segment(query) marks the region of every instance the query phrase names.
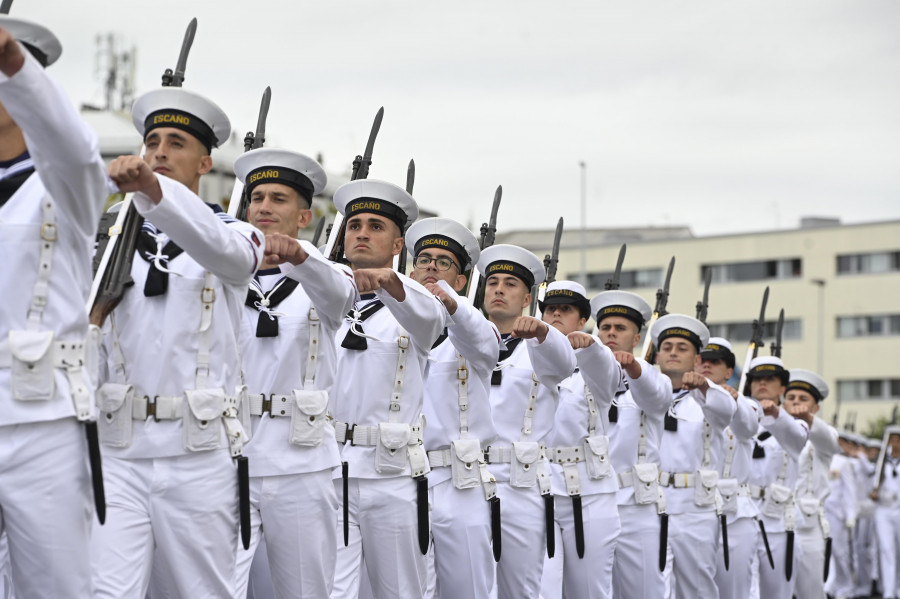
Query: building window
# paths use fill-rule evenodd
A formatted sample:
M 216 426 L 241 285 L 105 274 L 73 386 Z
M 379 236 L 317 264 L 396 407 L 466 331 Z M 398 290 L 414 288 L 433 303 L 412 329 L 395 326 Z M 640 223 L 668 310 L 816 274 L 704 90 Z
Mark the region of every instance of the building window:
M 742 342 L 749 342 L 752 334 L 752 321 L 750 322 L 716 323 L 707 324 L 711 337 L 722 337 L 733 343 Z M 785 319 L 782 336 L 784 341 L 802 339 L 802 319 Z M 765 322 L 763 338 L 768 342 L 774 341 L 775 337 L 776 322 L 769 321 Z
M 705 279 L 707 270 L 712 272 L 712 283 L 744 282 L 752 281 L 800 278 L 802 274 L 802 260 L 798 258 L 789 258 L 787 259 L 719 264 L 706 264 L 701 266 L 701 281 Z
M 878 400 L 895 400 L 900 399 L 900 379 L 865 379 L 861 380 L 838 380 L 838 392 L 839 398 L 843 401 Z
M 886 315 L 850 316 L 837 318 L 837 333 L 838 337 L 862 337 L 877 336 L 900 335 L 900 314 Z
M 620 273 L 620 288 L 624 289 L 645 288 L 657 288 L 662 287 L 663 281 L 663 270 L 660 268 L 650 268 L 652 269 L 624 270 Z M 591 272 L 587 273 L 587 289 L 604 289 L 608 280 L 612 279 L 614 272 Z M 568 276 L 569 280 L 580 281 L 581 277 L 580 273 L 570 273 Z
M 837 274 L 841 275 L 850 274 L 874 274 L 892 272 L 900 272 L 900 251 L 888 251 L 884 252 L 879 252 L 860 254 L 837 255 Z

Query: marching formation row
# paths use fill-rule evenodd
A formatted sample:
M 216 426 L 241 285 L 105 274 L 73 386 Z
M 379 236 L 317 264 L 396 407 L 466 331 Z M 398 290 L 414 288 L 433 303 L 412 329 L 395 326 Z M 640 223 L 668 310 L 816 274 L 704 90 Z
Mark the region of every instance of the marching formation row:
M 43 69 L 61 55 L 59 41 L 41 25 L 2 16 L 0 22 L 0 248 L 6 258 L 0 272 L 0 499 L 0 588 L 19 597 L 247 597 L 265 581 L 278 598 L 412 597 L 469 598 L 812 598 L 832 595 L 863 595 L 879 577 L 886 597 L 896 597 L 895 565 L 900 524 L 900 435 L 887 435 L 878 462 L 815 415 L 829 390 L 819 373 L 785 366 L 779 355 L 758 356 L 759 337 L 751 344 L 737 388 L 728 387 L 737 359 L 728 340 L 709 337 L 704 315 L 668 314 L 612 284 L 592 299 L 576 281 L 554 281 L 553 270 L 524 248 L 495 244 L 447 218 L 421 219 L 410 189 L 366 178 L 373 137 L 351 180 L 333 194 L 339 217 L 323 251 L 297 237 L 312 219 L 310 203 L 326 184 L 325 172 L 312 158 L 289 150 L 252 148 L 234 162 L 241 191 L 230 215 L 197 197 L 200 178 L 211 169 L 210 152 L 231 133 L 228 118 L 212 101 L 180 87 L 189 42 L 163 88 L 140 96 L 133 108 L 134 124 L 145 140 L 142 156 L 123 156 L 104 166 L 95 137 Z M 104 200 L 114 190 L 129 194 L 91 273 L 97 225 Z M 266 579 L 250 566 L 264 538 Z M 872 560 L 874 521 L 878 523 L 881 572 Z M 394 261 L 408 250 L 414 258 L 408 275 Z M 593 318 L 597 334 L 583 332 Z

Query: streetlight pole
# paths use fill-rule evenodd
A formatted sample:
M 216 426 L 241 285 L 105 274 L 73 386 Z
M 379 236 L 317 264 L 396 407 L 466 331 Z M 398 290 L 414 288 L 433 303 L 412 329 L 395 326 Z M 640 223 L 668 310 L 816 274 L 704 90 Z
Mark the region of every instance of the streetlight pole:
M 817 362 L 817 373 L 825 379 L 826 377 L 824 370 L 824 344 L 825 340 L 824 305 L 824 301 L 826 281 L 823 279 L 812 279 L 810 282 L 818 287 L 818 309 Z M 836 391 L 835 408 L 835 412 L 833 418 L 833 423 L 837 426 L 841 404 L 841 399 L 840 394 Z
M 580 243 L 580 262 L 582 284 L 586 291 L 588 288 L 588 282 L 586 260 L 586 241 L 587 235 L 586 226 L 586 163 L 582 160 L 579 164 L 581 173 L 581 220 Z

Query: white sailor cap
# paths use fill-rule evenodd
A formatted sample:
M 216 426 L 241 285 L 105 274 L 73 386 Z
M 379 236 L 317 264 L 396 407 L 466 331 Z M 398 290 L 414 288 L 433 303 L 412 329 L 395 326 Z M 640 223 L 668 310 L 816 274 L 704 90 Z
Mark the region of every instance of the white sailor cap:
M 866 447 L 870 449 L 880 449 L 882 444 L 879 440 L 871 438 L 866 438 Z
M 457 222 L 448 218 L 434 217 L 420 220 L 411 225 L 405 236 L 406 247 L 412 248 L 412 256 L 417 256 L 423 249 L 434 248 L 446 250 L 456 256 L 464 272 L 477 262 L 481 254 L 477 239 L 469 229 Z
M 408 224 L 414 222 L 418 216 L 418 207 L 413 197 L 403 189 L 389 182 L 370 179 L 361 179 L 346 183 L 336 190 L 333 197 L 333 202 L 337 210 L 347 219 L 358 213 L 374 213 L 385 217 L 396 223 L 402 232 L 406 230 Z
M 779 357 L 771 356 L 760 356 L 751 360 L 747 373 L 747 377 L 748 381 L 754 378 L 763 378 L 773 376 L 780 378 L 785 387 L 789 380 L 789 373 L 782 361 Z
M 649 304 L 640 296 L 630 292 L 618 290 L 609 290 L 600 293 L 592 298 L 590 302 L 591 312 L 598 325 L 605 317 L 618 316 L 623 317 L 634 322 L 640 330 L 652 315 L 652 310 Z
M 583 318 L 589 318 L 592 307 L 586 297 L 586 292 L 583 286 L 577 282 L 565 280 L 561 280 L 548 284 L 544 300 L 538 302 L 541 312 L 545 312 L 547 305 L 556 305 L 565 304 L 572 305 L 578 308 L 580 313 Z
M 826 398 L 829 393 L 829 388 L 824 379 L 817 374 L 811 371 L 803 369 L 790 369 L 790 375 L 789 382 L 787 386 L 788 390 L 797 389 L 805 391 L 812 395 L 817 403 Z
M 658 350 L 662 342 L 666 339 L 674 337 L 685 339 L 691 342 L 699 353 L 709 340 L 709 331 L 705 324 L 690 316 L 681 314 L 668 314 L 658 319 L 651 329 L 655 346 Z
M 234 162 L 235 175 L 245 186 L 248 197 L 255 186 L 265 183 L 279 183 L 293 188 L 310 204 L 314 195 L 321 193 L 327 182 L 327 176 L 319 163 L 305 155 L 288 150 L 269 148 L 258 148 L 241 154 Z
M 231 127 L 229 119 L 219 106 L 202 96 L 179 87 L 163 87 L 143 94 L 135 102 L 132 109 L 132 119 L 137 130 L 145 139 L 149 132 L 158 127 L 173 127 L 184 131 L 195 137 L 206 147 L 208 151 L 226 141 L 230 135 Z
M 497 244 L 484 249 L 477 264 L 479 270 L 486 279 L 494 274 L 510 274 L 522 280 L 529 289 L 534 286 L 535 282 L 542 283 L 546 277 L 546 270 L 541 260 L 533 253 L 518 246 L 507 244 Z
M 0 15 L 0 26 L 9 31 L 12 36 L 23 45 L 42 66 L 46 67 L 54 63 L 60 56 L 62 52 L 62 47 L 58 38 L 47 28 L 39 24 L 30 21 L 9 17 L 5 15 Z
M 736 360 L 731 344 L 725 339 L 720 337 L 710 337 L 708 342 L 701 352 L 701 358 L 713 360 L 719 359 L 724 361 L 728 368 L 734 368 Z

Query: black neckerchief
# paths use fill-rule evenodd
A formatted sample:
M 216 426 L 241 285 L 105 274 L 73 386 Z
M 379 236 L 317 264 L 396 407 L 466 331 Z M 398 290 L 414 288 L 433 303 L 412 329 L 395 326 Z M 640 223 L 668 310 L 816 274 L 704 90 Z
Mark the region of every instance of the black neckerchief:
M 169 273 L 159 268 L 166 268 L 169 262 L 181 254 L 183 250 L 171 239 L 160 249 L 156 236 L 163 233 L 150 222 L 145 221 L 137 241 L 137 252 L 139 256 L 150 264 L 144 288 L 144 297 L 152 297 L 166 294 L 169 280 Z M 222 208 L 215 204 L 205 204 L 215 213 L 223 213 Z
M 674 432 L 678 430 L 678 419 L 673 414 L 673 412 L 678 403 L 689 393 L 689 390 L 681 390 L 674 397 L 672 406 L 665 416 L 664 421 L 664 430 Z
M 616 403 L 617 398 L 630 390 L 630 387 L 623 371 L 621 381 L 609 409 L 608 420 L 611 423 L 616 423 L 618 419 L 618 407 Z
M 354 312 L 352 311 L 346 316 L 352 321 L 360 321 L 351 325 L 342 342 L 341 347 L 351 350 L 366 350 L 368 347 L 366 338 L 356 333 L 355 328 L 361 333 L 364 333 L 360 322 L 364 321 L 384 307 L 380 299 L 375 301 L 367 305 L 361 310 L 358 311 L 358 315 L 354 320 Z M 361 296 L 362 299 L 367 299 L 375 297 L 374 294 L 366 294 Z
M 0 162 L 0 168 L 7 169 L 13 169 L 17 164 L 28 161 L 28 165 L 17 171 L 0 179 L 0 207 L 4 206 L 7 201 L 12 197 L 25 182 L 35 171 L 33 164 L 30 160 L 30 156 L 27 151 L 11 160 Z
M 447 339 L 448 335 L 448 330 L 446 326 L 442 332 L 433 344 L 431 350 L 436 348 Z
M 254 279 L 250 284 L 245 302 L 246 306 L 256 308 L 259 312 L 256 331 L 256 337 L 277 337 L 279 332 L 278 317 L 270 311 L 276 307 L 296 289 L 299 284 L 296 280 L 286 277 L 282 277 L 267 294 L 263 292 L 259 282 L 259 275 L 280 274 L 280 269 L 270 269 L 258 272 Z
M 761 459 L 765 457 L 765 448 L 759 443 L 771 437 L 771 433 L 767 431 L 762 431 L 764 432 L 759 433 L 754 441 L 754 447 L 752 457 L 754 459 Z
M 504 334 L 502 338 L 506 345 L 506 349 L 500 351 L 498 358 L 498 365 L 509 358 L 515 350 L 518 345 L 523 339 L 518 337 L 513 338 L 508 334 Z M 496 369 L 492 372 L 491 381 L 492 386 L 500 385 L 502 382 L 502 370 Z

